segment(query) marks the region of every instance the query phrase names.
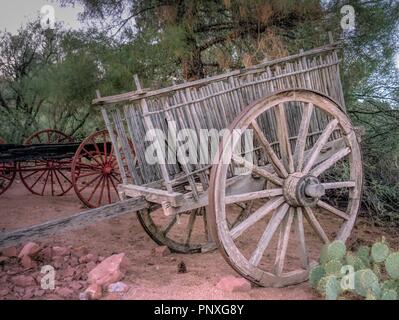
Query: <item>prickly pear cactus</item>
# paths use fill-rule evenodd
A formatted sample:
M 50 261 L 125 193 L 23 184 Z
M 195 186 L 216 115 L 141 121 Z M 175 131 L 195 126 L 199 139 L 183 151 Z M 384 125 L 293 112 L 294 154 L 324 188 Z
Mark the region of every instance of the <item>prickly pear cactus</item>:
M 340 260 L 339 260 L 333 259 L 335 260 L 331 260 L 324 265 L 324 268 L 326 275 L 334 275 L 338 277 L 340 277 L 341 273 L 342 264 Z
M 350 299 L 353 294 L 361 296 L 368 300 L 397 300 L 399 297 L 399 252 L 390 253 L 390 249 L 384 238 L 380 242 L 376 242 L 372 247 L 362 246 L 357 249 L 356 253 L 346 252 L 346 248 L 342 241 L 335 241 L 322 247 L 320 258 L 321 265 L 315 267 L 310 271 L 309 278 L 310 285 L 314 288 L 326 299 L 332 300 L 339 299 Z M 349 292 L 349 295 L 341 295 L 345 291 Z
M 320 256 L 320 264 L 324 264 L 332 260 L 337 260 L 341 261 L 344 257 L 346 253 L 346 247 L 343 241 L 339 240 L 336 240 L 332 242 L 323 246 Z
M 349 265 L 353 266 L 355 271 L 356 271 L 367 268 L 366 267 L 366 266 L 362 260 L 362 259 L 352 253 L 348 252 L 345 259 L 346 260 L 346 264 Z
M 320 279 L 324 277 L 326 273 L 324 267 L 322 266 L 316 266 L 310 271 L 309 278 L 310 283 L 313 288 L 317 288 L 318 282 L 319 284 Z
M 386 258 L 385 263 L 385 268 L 387 272 L 392 279 L 398 280 L 399 278 L 399 252 L 396 252 L 391 254 Z
M 371 249 L 371 257 L 374 262 L 379 263 L 384 262 L 390 253 L 390 250 L 388 246 L 385 242 L 376 242 L 378 243 L 374 243 Z
M 396 291 L 392 289 L 388 289 L 390 290 L 384 290 L 381 295 L 381 300 L 396 300 L 398 299 L 398 295 Z
M 355 272 L 355 292 L 359 295 L 366 297 L 369 292 L 373 293 L 374 295 L 378 295 L 380 290 L 379 281 L 378 277 L 375 274 L 372 270 L 368 269 L 364 269 Z

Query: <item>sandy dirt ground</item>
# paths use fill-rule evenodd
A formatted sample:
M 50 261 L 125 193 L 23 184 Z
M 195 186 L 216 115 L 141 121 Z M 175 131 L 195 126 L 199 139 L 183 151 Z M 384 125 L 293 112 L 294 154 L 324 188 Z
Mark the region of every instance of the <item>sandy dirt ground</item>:
M 306 283 L 282 288 L 266 288 L 254 287 L 249 292 L 231 293 L 216 289 L 217 282 L 226 275 L 237 275 L 234 271 L 225 261 L 218 251 L 201 254 L 192 254 L 186 255 L 173 253 L 164 257 L 159 257 L 153 254 L 152 250 L 158 246 L 144 231 L 135 215 L 129 214 L 102 222 L 79 230 L 71 231 L 36 241 L 42 245 L 83 246 L 103 257 L 116 253 L 125 252 L 131 263 L 129 269 L 123 281 L 130 285 L 130 290 L 120 298 L 125 299 L 283 299 L 320 299 Z M 19 181 L 15 181 L 14 185 L 4 194 L 0 196 L 0 231 L 7 231 L 70 215 L 85 209 L 72 191 L 62 197 L 41 197 L 30 194 Z M 369 225 L 365 219 L 359 218 L 349 241 L 350 245 L 362 243 L 370 243 L 384 235 L 394 247 L 398 249 L 398 236 L 392 233 L 387 233 L 380 229 Z M 177 273 L 177 266 L 183 260 L 187 267 L 187 273 Z

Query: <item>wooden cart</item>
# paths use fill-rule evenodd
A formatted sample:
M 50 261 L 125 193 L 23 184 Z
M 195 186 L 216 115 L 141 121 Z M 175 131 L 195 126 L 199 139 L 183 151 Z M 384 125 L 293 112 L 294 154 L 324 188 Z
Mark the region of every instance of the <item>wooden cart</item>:
M 136 91 L 105 97 L 98 96 L 92 103 L 100 108 L 113 145 L 122 180 L 118 188 L 121 198 L 146 199 L 148 207 L 137 211 L 138 218 L 146 231 L 157 243 L 169 246 L 172 250 L 183 253 L 205 251 L 218 247 L 226 260 L 238 273 L 255 283 L 264 286 L 284 286 L 304 281 L 318 256 L 321 245 L 335 239 L 347 240 L 352 229 L 359 209 L 362 184 L 362 168 L 360 148 L 355 132 L 346 113 L 340 78 L 337 44 L 331 43 L 326 46 L 246 68 L 207 78 L 155 90 L 143 89 L 135 76 Z M 183 129 L 189 129 L 199 137 L 203 129 L 213 129 L 224 134 L 212 159 L 207 163 L 186 161 L 187 157 L 181 150 L 182 142 L 172 137 Z M 177 162 L 149 163 L 147 157 L 150 146 L 155 144 L 159 161 L 168 153 L 176 155 Z M 196 155 L 208 152 L 212 145 L 200 143 Z M 244 148 L 250 131 L 252 149 Z M 149 131 L 159 134 L 155 139 L 147 141 Z

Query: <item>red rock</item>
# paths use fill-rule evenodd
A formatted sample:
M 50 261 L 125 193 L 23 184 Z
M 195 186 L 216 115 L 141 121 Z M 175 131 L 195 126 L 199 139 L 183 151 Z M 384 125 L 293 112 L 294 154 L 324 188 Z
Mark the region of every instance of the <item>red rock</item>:
M 66 256 L 70 254 L 70 250 L 66 247 L 64 247 L 56 246 L 52 248 L 52 254 L 55 256 L 62 256 L 60 257 Z
M 116 282 L 111 284 L 107 287 L 107 291 L 110 293 L 124 293 L 128 291 L 129 290 L 129 286 L 123 282 Z
M 35 280 L 32 276 L 18 275 L 19 276 L 15 276 L 10 279 L 13 284 L 20 287 L 26 287 L 35 286 L 36 284 Z
M 45 291 L 41 289 L 36 289 L 34 292 L 34 296 L 41 297 L 45 294 Z
M 9 261 L 9 257 L 4 256 L 0 256 L 0 264 L 4 264 L 8 262 Z
M 79 258 L 83 256 L 88 254 L 89 252 L 87 248 L 83 246 L 78 247 L 74 248 L 71 250 L 72 254 L 73 255 Z
M 97 300 L 101 298 L 102 296 L 102 286 L 96 283 L 92 283 L 85 291 L 89 300 Z
M 25 256 L 33 257 L 34 256 L 40 251 L 40 246 L 37 244 L 33 242 L 29 242 L 23 247 L 18 256 L 20 258 L 24 257 Z
M 80 282 L 74 281 L 70 283 L 69 286 L 72 290 L 77 291 L 81 289 L 82 288 L 82 284 Z
M 92 271 L 97 265 L 97 264 L 93 262 L 90 262 L 86 264 L 86 269 L 88 273 Z
M 121 300 L 121 296 L 117 293 L 110 293 L 105 296 L 104 297 L 102 300 Z
M 90 253 L 86 255 L 79 258 L 79 263 L 85 263 L 92 262 L 96 262 L 98 258 L 96 255 Z
M 162 257 L 169 255 L 171 253 L 169 248 L 166 246 L 161 246 L 157 247 L 153 249 L 153 253 L 155 256 Z
M 53 256 L 53 252 L 51 247 L 44 247 L 38 254 L 38 255 L 41 259 L 45 261 L 49 261 L 51 260 Z
M 69 260 L 69 264 L 73 267 L 74 267 L 78 266 L 79 262 L 77 257 L 71 257 Z
M 8 257 L 17 257 L 18 255 L 18 251 L 16 247 L 8 247 L 10 248 L 3 249 L 1 253 L 2 253 L 3 256 Z
M 7 295 L 11 292 L 10 291 L 8 288 L 4 288 L 0 289 L 0 297 L 6 296 Z
M 76 271 L 75 270 L 73 267 L 69 266 L 67 266 L 67 268 L 65 270 L 61 271 L 61 275 L 63 278 L 72 277 L 74 276 Z
M 118 281 L 122 279 L 126 270 L 128 263 L 127 259 L 124 253 L 116 254 L 109 257 L 104 260 L 99 264 L 92 270 L 88 273 L 88 279 L 90 283 L 95 283 L 106 286 L 110 284 Z
M 232 276 L 226 276 L 221 279 L 216 286 L 216 288 L 222 290 L 230 292 L 246 292 L 251 290 L 251 285 L 249 281 L 243 278 Z
M 73 290 L 69 289 L 71 288 L 64 287 L 60 287 L 62 288 L 57 288 L 56 290 L 56 294 L 64 298 L 66 298 L 70 297 L 74 294 Z
M 20 263 L 25 269 L 29 269 L 37 267 L 37 263 L 30 258 L 30 257 L 26 255 L 21 258 Z
M 31 287 L 30 288 L 26 288 L 24 295 L 23 294 L 22 299 L 26 300 L 31 299 L 34 295 L 34 291 L 35 289 Z

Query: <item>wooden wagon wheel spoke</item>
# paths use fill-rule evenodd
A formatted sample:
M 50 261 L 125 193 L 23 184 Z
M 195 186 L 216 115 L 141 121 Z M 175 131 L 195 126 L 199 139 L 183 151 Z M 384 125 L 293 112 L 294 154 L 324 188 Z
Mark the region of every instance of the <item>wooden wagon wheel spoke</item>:
M 342 182 L 321 183 L 325 190 L 332 189 L 348 188 L 352 188 L 356 187 L 356 182 L 354 181 L 340 181 Z
M 272 212 L 277 208 L 284 202 L 284 198 L 283 197 L 279 197 L 277 198 L 273 198 L 275 199 L 269 201 L 254 212 L 245 220 L 230 230 L 230 234 L 233 239 L 235 239 L 240 236 L 243 232 L 260 220 Z
M 259 126 L 256 121 L 252 121 L 251 124 L 255 132 L 256 137 L 258 138 L 268 156 L 269 161 L 271 162 L 276 171 L 279 176 L 283 178 L 287 177 L 288 173 L 283 164 L 277 156 L 274 151 L 266 137 Z
M 307 207 L 304 208 L 305 212 L 305 217 L 314 230 L 321 240 L 325 243 L 329 243 L 330 241 L 327 235 L 324 230 L 315 216 L 313 211 L 311 208 Z
M 350 154 L 351 151 L 349 147 L 342 149 L 333 154 L 330 158 L 326 160 L 314 168 L 311 172 L 313 176 L 317 177 L 335 164 L 340 160 L 349 154 Z
M 275 189 L 271 189 L 252 192 L 242 194 L 232 195 L 226 197 L 226 204 L 230 204 L 240 202 L 265 198 L 275 197 L 276 196 L 283 195 L 283 189 L 281 188 L 277 188 Z
M 277 177 L 271 173 L 264 169 L 258 166 L 253 164 L 246 160 L 244 158 L 237 155 L 233 155 L 232 160 L 235 163 L 240 166 L 244 167 L 249 170 L 254 172 L 255 173 L 260 175 L 270 181 L 276 184 L 281 186 L 283 184 L 283 180 Z
M 322 148 L 324 147 L 330 136 L 335 129 L 338 123 L 338 119 L 334 119 L 328 124 L 311 150 L 310 153 L 309 159 L 307 159 L 307 162 L 302 172 L 306 174 L 308 173 L 315 163 L 317 159 Z
M 278 247 L 274 269 L 275 275 L 282 275 L 285 259 L 287 253 L 288 243 L 290 235 L 292 222 L 293 222 L 295 208 L 291 207 L 290 206 L 288 215 L 286 215 L 283 222 L 280 226 L 280 232 L 278 244 Z
M 296 219 L 296 231 L 298 242 L 298 248 L 301 264 L 304 269 L 308 269 L 309 267 L 309 259 L 308 252 L 306 244 L 304 227 L 303 220 L 303 215 L 302 208 L 298 207 L 296 210 L 295 221 Z
M 280 103 L 275 110 L 275 115 L 277 122 L 277 134 L 279 142 L 281 156 L 289 173 L 294 173 L 294 165 L 293 158 L 291 150 L 291 145 L 289 139 L 288 125 L 286 115 L 284 104 Z
M 262 258 L 264 252 L 268 246 L 270 241 L 278 227 L 284 218 L 290 207 L 286 204 L 285 204 L 280 207 L 276 213 L 271 219 L 268 224 L 257 245 L 249 260 L 252 265 L 257 266 Z
M 54 176 L 55 174 L 56 180 L 57 180 L 59 185 L 63 192 L 65 192 L 64 187 L 63 189 L 63 185 L 60 180 L 57 174 L 57 171 L 54 171 Z
M 332 238 L 346 240 L 353 226 L 360 204 L 360 196 L 362 184 L 362 173 L 360 149 L 352 127 L 347 117 L 333 101 L 319 94 L 304 90 L 294 90 L 279 93 L 263 98 L 244 109 L 229 128 L 229 132 L 240 132 L 241 136 L 235 137 L 231 136 L 220 143 L 216 164 L 212 168 L 209 195 L 210 216 L 213 222 L 210 226 L 225 259 L 236 271 L 257 284 L 268 286 L 283 286 L 300 282 L 306 280 L 310 269 L 318 258 L 317 251 Z M 263 166 L 251 163 L 242 156 L 233 153 L 238 143 L 242 143 L 245 128 L 254 128 L 255 138 L 259 143 L 258 156 L 269 160 L 268 164 Z M 287 172 L 285 177 L 271 158 L 271 146 L 278 143 L 280 147 L 280 160 Z M 234 209 L 235 205 L 247 201 L 253 201 L 257 206 L 244 218 Z M 330 190 L 328 195 L 336 193 L 341 197 L 346 197 L 345 201 L 340 201 L 340 206 L 346 206 L 346 210 L 324 200 L 326 190 Z M 231 159 L 232 163 L 253 172 L 256 176 L 237 170 L 229 170 L 229 162 L 225 159 Z M 289 134 L 293 135 L 295 131 L 297 141 L 292 155 Z M 296 114 L 303 114 L 299 122 L 294 118 Z M 275 137 L 276 141 L 267 141 L 266 136 Z M 275 126 L 270 114 L 275 115 L 277 126 Z M 256 182 L 260 175 L 265 184 Z M 293 232 L 296 236 L 295 242 L 290 239 Z M 243 185 L 251 185 L 250 189 L 242 188 Z M 274 130 L 267 134 L 261 130 Z M 232 187 L 239 181 L 237 188 Z M 230 221 L 239 221 L 231 225 Z M 317 140 L 312 138 L 318 134 Z M 263 125 L 257 125 L 257 121 Z
M 199 210 L 197 209 L 194 210 L 193 209 L 190 215 L 187 227 L 187 233 L 185 243 L 187 246 L 190 242 L 190 240 L 192 233 L 193 229 L 196 218 L 197 215 Z
M 318 206 L 337 216 L 346 220 L 349 220 L 350 216 L 344 212 L 336 208 L 321 200 L 320 199 L 317 203 Z
M 304 156 L 306 146 L 308 131 L 309 133 L 309 127 L 314 108 L 313 104 L 307 104 L 305 110 L 303 110 L 302 118 L 300 124 L 298 136 L 294 152 L 294 159 L 296 159 L 297 164 L 296 169 L 297 171 L 301 171 L 303 166 Z

